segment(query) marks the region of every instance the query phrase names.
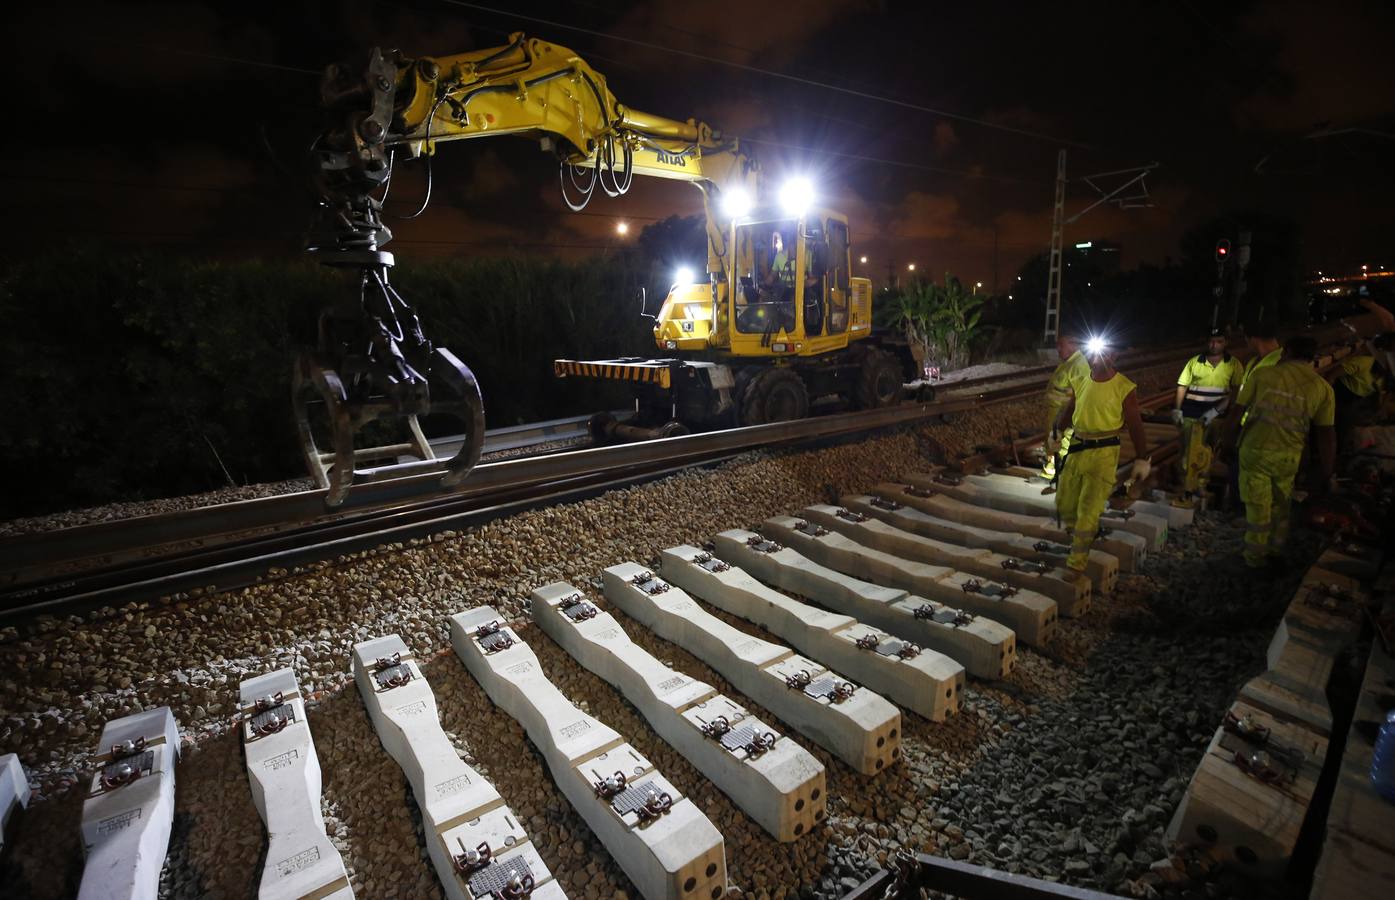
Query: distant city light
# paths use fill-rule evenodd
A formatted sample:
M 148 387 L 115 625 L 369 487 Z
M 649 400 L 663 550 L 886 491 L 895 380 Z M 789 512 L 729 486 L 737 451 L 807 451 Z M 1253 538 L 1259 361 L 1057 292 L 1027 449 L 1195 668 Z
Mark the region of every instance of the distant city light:
M 916 267 L 916 263 L 909 263 L 907 267 L 908 271 L 915 271 Z
M 1086 241 L 1084 242 L 1080 242 L 1075 244 L 1076 249 L 1090 249 L 1093 245 L 1092 241 Z
M 629 224 L 623 221 L 621 221 L 616 224 L 615 229 L 617 234 L 622 236 L 628 234 L 629 230 Z
M 868 262 L 868 258 L 865 254 L 860 257 L 860 263 L 865 264 Z
M 1017 281 L 1022 281 L 1022 276 L 1018 275 L 1020 276 L 1017 276 Z

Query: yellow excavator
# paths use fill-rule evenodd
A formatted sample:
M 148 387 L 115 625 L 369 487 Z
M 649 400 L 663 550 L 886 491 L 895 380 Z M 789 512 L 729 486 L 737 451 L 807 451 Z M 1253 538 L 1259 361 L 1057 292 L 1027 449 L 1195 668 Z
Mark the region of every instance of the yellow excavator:
M 816 206 L 809 181 L 795 177 L 773 193 L 766 188 L 757 162 L 740 141 L 693 120 L 682 122 L 633 111 L 616 100 L 602 75 L 565 47 L 515 33 L 504 46 L 443 57 L 413 58 L 374 48 L 365 66 L 334 65 L 325 71 L 320 90 L 329 121 L 311 151 L 319 211 L 306 245 L 324 263 L 347 270 L 358 292 L 321 311 L 317 347 L 298 358 L 294 375 L 295 411 L 307 464 L 331 507 L 341 505 L 354 482 L 436 471 L 448 487 L 462 480 L 478 460 L 484 439 L 484 405 L 473 373 L 447 349 L 431 342 L 410 305 L 389 283 L 391 232 L 382 219 L 382 200 L 397 161 L 432 156 L 440 142 L 508 135 L 535 139 L 558 160 L 559 189 L 571 210 L 584 208 L 599 188 L 612 197 L 627 192 L 636 174 L 688 181 L 703 193 L 708 249 L 706 278 L 680 274 L 655 319 L 654 339 L 668 359 L 556 360 L 558 376 L 617 379 L 635 387 L 637 416 L 629 425 L 665 435 L 730 424 L 754 424 L 803 417 L 812 398 L 837 393 L 859 408 L 889 405 L 899 400 L 904 370 L 895 355 L 871 341 L 871 282 L 851 275 L 851 239 L 846 216 Z M 437 461 L 418 422 L 424 414 L 445 414 L 461 421 L 465 437 L 454 458 Z M 411 439 L 400 445 L 356 448 L 359 432 L 376 419 L 404 419 Z M 420 463 L 357 470 L 358 462 L 414 454 Z M 332 449 L 319 447 L 326 433 Z

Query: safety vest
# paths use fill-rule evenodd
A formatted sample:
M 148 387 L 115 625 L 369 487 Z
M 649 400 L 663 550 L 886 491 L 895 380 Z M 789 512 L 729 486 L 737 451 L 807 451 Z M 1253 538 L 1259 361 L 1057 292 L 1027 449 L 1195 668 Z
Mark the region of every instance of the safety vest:
M 1365 355 L 1344 358 L 1342 362 L 1342 373 L 1337 380 L 1356 397 L 1367 397 L 1374 393 L 1376 389 L 1375 378 L 1372 370 L 1375 362 L 1374 357 Z
M 1075 394 L 1078 381 L 1090 378 L 1090 366 L 1083 353 L 1078 350 L 1058 365 L 1049 379 L 1045 394 L 1047 402 L 1051 407 L 1058 409 L 1066 405 Z
M 1282 348 L 1280 347 L 1262 356 L 1254 356 L 1247 362 L 1241 382 L 1241 391 L 1254 371 L 1272 366 L 1279 362 L 1282 356 Z M 1247 409 L 1242 416 L 1241 420 L 1242 426 L 1248 419 L 1250 413 Z
M 1089 376 L 1075 385 L 1075 404 L 1072 421 L 1072 425 L 1077 438 L 1088 439 L 1107 436 L 1119 432 L 1123 426 L 1123 402 L 1137 385 L 1126 377 L 1116 372 L 1109 380 L 1101 382 Z
M 786 286 L 793 286 L 795 279 L 794 275 L 795 259 L 794 255 L 788 254 L 783 250 L 775 254 L 772 268 L 780 282 Z
M 1178 385 L 1187 388 L 1184 398 L 1182 410 L 1185 416 L 1194 418 L 1219 404 L 1226 396 L 1229 390 L 1240 386 L 1243 374 L 1239 361 L 1225 353 L 1219 363 L 1211 364 L 1204 353 L 1196 357 L 1189 359 L 1178 378 Z
M 1248 415 L 1240 444 L 1249 452 L 1260 451 L 1296 457 L 1301 454 L 1311 427 L 1329 427 L 1334 424 L 1335 402 L 1333 388 L 1305 360 L 1284 360 L 1278 364 L 1252 372 L 1241 391 L 1237 402 L 1246 407 Z

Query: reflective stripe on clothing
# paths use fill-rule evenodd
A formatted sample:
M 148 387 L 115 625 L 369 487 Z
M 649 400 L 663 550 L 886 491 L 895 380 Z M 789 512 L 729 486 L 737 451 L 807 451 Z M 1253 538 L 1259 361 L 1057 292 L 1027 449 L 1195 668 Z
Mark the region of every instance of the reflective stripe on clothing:
M 1246 424 L 1240 440 L 1241 449 L 1272 451 L 1295 456 L 1302 453 L 1310 426 L 1329 427 L 1333 425 L 1335 414 L 1335 399 L 1332 387 L 1305 360 L 1285 360 L 1276 365 L 1254 371 L 1243 386 L 1238 402 L 1247 408 Z
M 1299 467 L 1300 455 L 1269 450 L 1254 450 L 1242 448 L 1239 454 L 1239 483 L 1241 499 L 1245 503 L 1247 525 L 1244 537 L 1244 558 L 1250 566 L 1261 566 L 1271 557 L 1279 555 L 1287 538 L 1293 483 Z
M 1131 380 L 1116 372 L 1111 378 L 1103 382 L 1088 377 L 1076 385 L 1076 399 L 1072 422 L 1078 439 L 1089 433 L 1101 437 L 1118 432 L 1123 426 L 1123 402 L 1136 386 Z
M 1200 403 L 1214 404 L 1225 398 L 1229 390 L 1240 386 L 1243 372 L 1239 361 L 1226 354 L 1214 365 L 1203 354 L 1188 360 L 1178 378 L 1178 385 L 1187 388 L 1185 399 Z
M 1067 567 L 1079 573 L 1085 570 L 1090 548 L 1099 531 L 1099 521 L 1114 487 L 1120 448 L 1112 446 L 1072 454 L 1063 462 L 1056 497 L 1057 512 L 1064 526 L 1072 531 L 1071 551 L 1067 559 Z

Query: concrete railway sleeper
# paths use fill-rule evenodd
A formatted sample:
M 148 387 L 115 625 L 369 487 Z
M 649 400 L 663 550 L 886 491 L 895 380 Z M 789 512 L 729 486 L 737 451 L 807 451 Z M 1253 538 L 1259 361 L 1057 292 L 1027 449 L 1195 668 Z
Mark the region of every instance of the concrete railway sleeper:
M 887 631 L 899 638 L 942 652 L 962 664 L 969 674 L 990 680 L 1006 677 L 1016 664 L 1016 636 L 1010 627 L 942 603 L 914 596 L 901 589 L 882 587 L 841 573 L 810 560 L 791 549 L 744 529 L 722 532 L 714 538 L 716 555 L 723 561 L 742 568 L 768 584 L 793 593 Z
M 355 644 L 352 663 L 356 684 L 383 747 L 401 767 L 420 808 L 427 850 L 447 897 L 457 900 L 477 900 L 490 895 L 558 899 L 567 897 L 545 865 L 517 817 L 504 802 L 494 787 L 461 759 L 440 724 L 434 694 L 403 640 L 396 634 Z
M 662 573 L 669 581 L 697 598 L 767 629 L 803 653 L 850 676 L 902 707 L 933 721 L 942 721 L 959 712 L 965 676 L 964 666 L 943 653 L 895 638 L 849 616 L 827 611 L 798 601 L 766 586 L 741 569 L 724 562 L 699 548 L 684 545 L 661 551 Z
M 781 645 L 750 636 L 705 611 L 681 589 L 675 589 L 647 569 L 631 562 L 607 568 L 602 574 L 606 599 L 664 639 L 679 645 L 707 663 L 741 691 L 803 735 L 821 745 L 862 775 L 875 776 L 900 758 L 901 712 L 878 694 Z
M 944 494 L 972 508 L 980 520 L 997 518 L 1012 523 L 1014 528 L 1066 544 L 1070 543 L 1068 531 L 1057 524 L 1055 504 L 1051 497 L 1042 497 L 1038 502 L 996 493 L 966 481 L 962 475 L 946 472 L 908 473 L 903 479 L 908 488 Z M 1149 539 L 1141 535 L 1104 526 L 1100 530 L 1095 546 L 1118 557 L 1120 570 L 1134 573 L 1147 557 Z
M 800 518 L 777 516 L 766 519 L 762 525 L 765 533 L 819 563 L 873 583 L 903 590 L 943 603 L 954 603 L 971 612 L 1002 623 L 1014 631 L 1020 642 L 1039 646 L 1049 641 L 1057 627 L 1058 608 L 1054 601 L 1034 592 L 1018 590 L 1002 582 L 979 578 L 948 567 L 916 562 L 876 550 Z
M 27 808 L 31 795 L 31 788 L 18 755 L 13 753 L 0 755 L 0 853 L 4 852 L 4 841 L 9 831 L 15 824 L 17 811 Z
M 993 497 L 992 508 L 1019 510 L 1027 513 L 1055 517 L 1056 508 L 1054 495 L 1042 493 L 1042 485 L 1028 483 L 1021 479 L 994 473 L 964 475 L 965 483 L 981 489 Z M 1145 501 L 1132 501 L 1127 509 L 1116 509 L 1106 506 L 1100 518 L 1110 528 L 1139 535 L 1147 541 L 1149 552 L 1161 549 L 1166 542 L 1171 520 L 1167 515 L 1160 516 L 1147 510 L 1153 506 Z
M 300 900 L 306 896 L 329 900 L 350 900 L 354 895 L 340 854 L 328 836 L 321 812 L 321 770 L 309 727 L 304 699 L 292 669 L 285 668 L 244 680 L 239 687 L 240 728 L 253 802 L 267 829 L 269 840 L 258 893 L 260 900 Z
M 975 576 L 1002 581 L 1019 589 L 1035 592 L 1055 601 L 1062 616 L 1075 618 L 1088 611 L 1093 591 L 1089 579 L 1061 567 L 983 549 L 972 549 L 913 534 L 842 507 L 819 504 L 803 508 L 798 514 L 811 523 L 835 532 L 872 549 L 926 564 L 946 566 Z
M 935 516 L 897 501 L 878 496 L 857 494 L 844 496 L 840 501 L 846 509 L 920 536 L 971 549 L 987 549 L 1011 557 L 1048 565 L 1054 568 L 1063 567 L 1070 548 L 1015 532 L 996 530 L 968 525 Z M 1087 561 L 1085 576 L 1090 582 L 1096 595 L 1111 593 L 1117 581 L 1118 563 L 1116 558 L 1097 550 L 1092 550 Z
M 519 722 L 547 764 L 558 787 L 644 897 L 655 900 L 717 900 L 727 891 L 724 839 L 706 816 L 615 730 L 580 710 L 546 677 L 534 652 L 492 607 L 478 607 L 450 616 L 450 639 L 457 654 L 494 703 Z
M 581 665 L 607 681 L 637 707 L 657 733 L 772 836 L 783 842 L 797 840 L 825 818 L 827 797 L 824 767 L 812 754 L 715 688 L 670 668 L 633 642 L 612 615 L 586 600 L 583 593 L 569 583 L 559 582 L 535 589 L 531 594 L 532 619 Z
M 178 726 L 170 708 L 162 706 L 106 722 L 102 730 L 92 775 L 82 813 L 82 839 L 87 856 L 77 900 L 151 900 L 158 896 L 160 876 L 167 851 L 174 817 L 175 768 L 180 748 Z
M 879 484 L 874 489 L 875 496 L 882 501 L 902 504 L 937 518 L 976 528 L 1019 534 L 1051 545 L 1050 550 L 1064 560 L 1070 549 L 1071 535 L 1052 520 L 1034 516 L 1019 515 L 988 509 L 937 490 L 900 482 Z M 1086 564 L 1086 574 L 1095 583 L 1097 591 L 1106 592 L 1101 583 L 1112 583 L 1118 572 L 1132 573 L 1136 571 L 1137 551 L 1144 541 L 1136 536 L 1132 542 L 1118 539 L 1107 533 L 1098 538 L 1091 549 Z

